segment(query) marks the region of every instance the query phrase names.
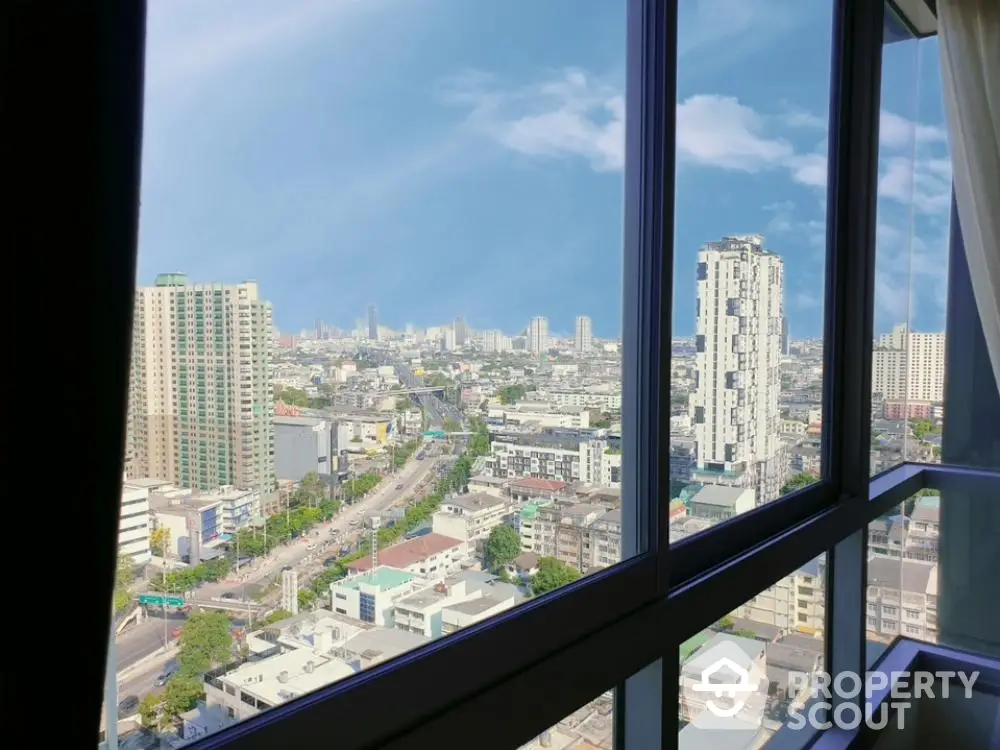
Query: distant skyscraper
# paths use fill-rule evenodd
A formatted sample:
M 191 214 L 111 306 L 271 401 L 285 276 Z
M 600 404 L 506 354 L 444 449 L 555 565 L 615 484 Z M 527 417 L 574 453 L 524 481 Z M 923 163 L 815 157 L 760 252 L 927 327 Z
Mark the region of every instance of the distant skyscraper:
M 911 332 L 905 324 L 894 327 L 891 333 L 880 336 L 873 352 L 872 391 L 886 401 L 939 402 L 943 400 L 945 361 L 945 333 L 919 333 Z
M 528 329 L 528 348 L 533 354 L 540 355 L 546 352 L 549 346 L 549 330 L 548 319 L 539 315 L 531 320 Z
M 136 289 L 129 402 L 127 473 L 130 478 L 155 477 L 182 486 L 208 490 L 223 485 L 271 491 L 275 478 L 274 461 L 273 389 L 271 371 L 273 336 L 271 304 L 260 300 L 257 283 L 191 285 L 183 274 L 160 274 L 154 286 Z
M 486 353 L 498 353 L 503 351 L 503 343 L 504 337 L 501 330 L 488 330 L 483 332 L 483 348 Z
M 455 342 L 457 346 L 463 346 L 467 343 L 468 337 L 468 329 L 464 319 L 460 316 L 454 320 L 453 328 L 455 337 Z
M 592 322 L 590 317 L 586 316 L 579 316 L 576 318 L 575 337 L 575 350 L 579 353 L 589 352 L 592 348 Z
M 786 472 L 781 444 L 779 400 L 783 295 L 783 260 L 764 249 L 762 236 L 742 237 L 729 237 L 705 245 L 698 254 L 697 276 L 696 391 L 692 400 L 697 455 L 696 480 L 756 488 L 758 505 L 778 497 Z
M 378 314 L 376 305 L 372 304 L 368 306 L 367 315 L 367 319 L 368 339 L 372 341 L 379 341 L 379 333 Z

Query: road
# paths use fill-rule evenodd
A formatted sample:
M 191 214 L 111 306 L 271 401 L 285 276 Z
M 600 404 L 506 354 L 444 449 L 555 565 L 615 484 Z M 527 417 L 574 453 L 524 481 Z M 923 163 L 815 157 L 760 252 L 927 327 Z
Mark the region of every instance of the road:
M 162 614 L 152 614 L 143 624 L 129 626 L 116 640 L 117 660 L 117 672 L 133 664 L 163 646 L 164 634 L 164 626 Z M 168 640 L 173 640 L 172 630 L 182 624 L 185 618 L 177 612 L 168 617 L 168 629 L 167 636 Z
M 373 514 L 386 511 L 390 506 L 408 499 L 422 481 L 431 475 L 437 463 L 433 458 L 422 461 L 411 460 L 394 476 L 387 477 L 377 489 L 362 501 L 345 507 L 333 520 L 318 527 L 318 539 L 323 542 L 330 541 L 330 529 L 337 529 L 346 537 L 352 521 L 360 521 Z M 207 599 L 228 594 L 240 595 L 246 587 L 268 580 L 286 566 L 298 567 L 321 554 L 316 550 L 308 550 L 305 542 L 300 539 L 281 546 L 266 558 L 260 560 L 238 580 L 230 580 L 201 586 L 197 591 L 197 599 Z M 151 613 L 150 619 L 140 625 L 128 627 L 116 640 L 118 656 L 117 671 L 120 671 L 163 646 L 163 617 Z M 182 615 L 175 614 L 169 623 L 170 631 L 184 620 Z M 329 550 L 321 556 L 330 556 Z M 403 486 L 401 490 L 395 489 L 399 485 Z

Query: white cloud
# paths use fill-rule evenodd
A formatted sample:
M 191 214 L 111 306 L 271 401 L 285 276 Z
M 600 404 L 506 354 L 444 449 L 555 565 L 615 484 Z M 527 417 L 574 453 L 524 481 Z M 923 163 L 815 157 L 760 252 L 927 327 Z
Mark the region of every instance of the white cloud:
M 305 39 L 325 30 L 333 23 L 342 25 L 354 15 L 383 5 L 382 0 L 289 0 L 278 4 L 269 0 L 213 0 L 209 3 L 199 0 L 162 0 L 150 4 L 148 23 L 147 87 L 180 89 L 202 84 L 219 75 L 239 70 L 242 65 L 278 51 L 296 49 Z
M 472 107 L 466 125 L 513 151 L 536 157 L 574 157 L 586 159 L 596 172 L 619 171 L 624 167 L 624 98 L 619 88 L 576 69 L 568 69 L 548 80 L 533 86 L 504 90 L 496 87 L 494 79 L 477 71 L 452 80 L 444 93 L 447 101 Z
M 880 116 L 879 136 L 881 145 L 886 148 L 902 148 L 919 143 L 944 143 L 948 139 L 944 128 L 917 123 L 908 119 L 883 109 Z

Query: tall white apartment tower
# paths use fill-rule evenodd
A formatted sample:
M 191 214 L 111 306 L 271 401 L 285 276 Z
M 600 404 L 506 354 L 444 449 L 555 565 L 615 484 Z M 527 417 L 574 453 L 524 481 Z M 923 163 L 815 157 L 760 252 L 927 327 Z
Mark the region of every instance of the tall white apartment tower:
M 780 416 L 779 405 L 781 348 L 783 324 L 783 259 L 765 249 L 761 235 L 728 237 L 707 244 L 699 251 L 697 268 L 696 389 L 690 403 L 695 430 L 697 456 L 696 481 L 755 488 L 759 505 L 778 497 L 785 477 L 786 463 L 779 433 Z
M 873 392 L 888 401 L 939 402 L 943 400 L 945 361 L 945 333 L 918 333 L 909 331 L 906 324 L 895 326 L 891 333 L 882 335 L 877 339 L 873 354 Z
M 591 318 L 587 316 L 578 316 L 576 319 L 575 334 L 575 348 L 576 352 L 581 353 L 589 352 L 592 348 L 593 339 Z
M 184 274 L 160 274 L 152 287 L 137 288 L 134 315 L 126 467 L 128 477 L 156 477 L 182 486 L 208 490 L 226 485 L 269 492 L 275 487 L 272 360 L 273 333 L 271 304 L 261 300 L 256 282 L 236 284 L 190 284 Z
M 534 354 L 539 355 L 548 351 L 549 345 L 549 330 L 548 319 L 544 317 L 539 316 L 532 319 L 528 328 L 528 348 Z

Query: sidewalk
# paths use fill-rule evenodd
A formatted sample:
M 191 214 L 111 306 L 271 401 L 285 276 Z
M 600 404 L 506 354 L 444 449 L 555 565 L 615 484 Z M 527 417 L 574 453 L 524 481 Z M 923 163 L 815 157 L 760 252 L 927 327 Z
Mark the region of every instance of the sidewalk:
M 164 664 L 176 657 L 179 652 L 179 648 L 175 642 L 169 645 L 165 652 L 159 648 L 153 653 L 135 662 L 117 673 L 116 678 L 119 683 L 126 682 L 132 677 L 150 670 L 152 667 Z

